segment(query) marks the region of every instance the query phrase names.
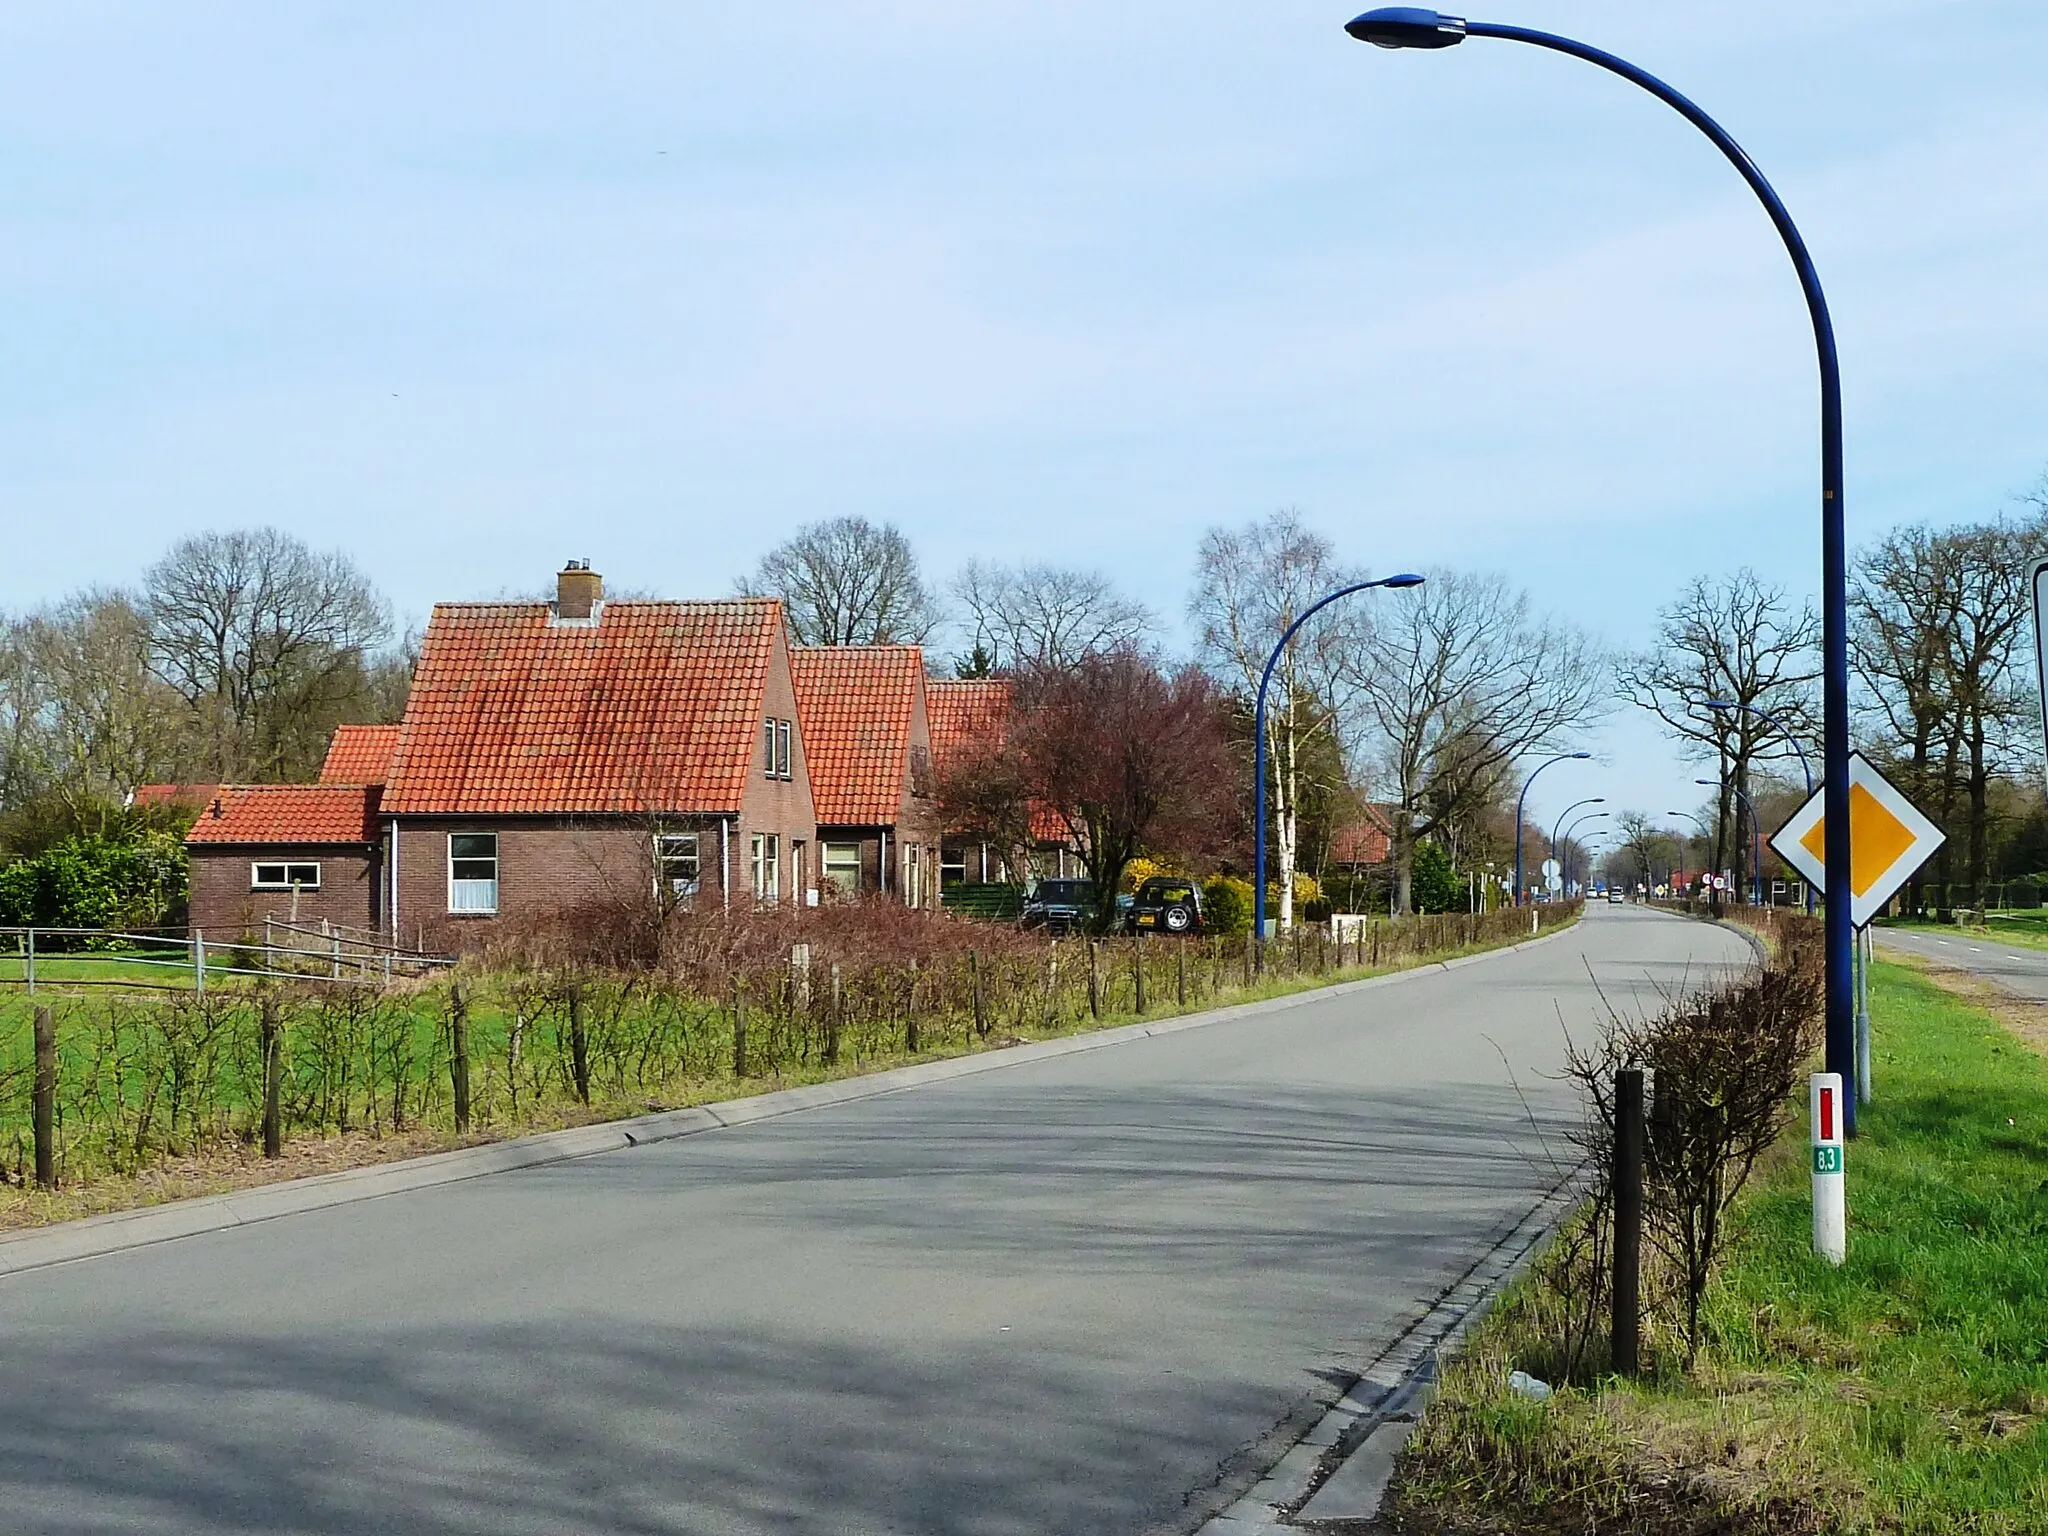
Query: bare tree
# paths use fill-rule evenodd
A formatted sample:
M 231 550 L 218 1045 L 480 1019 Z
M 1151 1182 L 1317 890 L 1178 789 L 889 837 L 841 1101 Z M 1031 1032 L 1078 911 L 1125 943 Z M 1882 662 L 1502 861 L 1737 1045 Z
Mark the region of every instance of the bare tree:
M 1605 658 L 1582 632 L 1532 615 L 1527 597 L 1498 576 L 1439 572 L 1401 600 L 1362 607 L 1369 629 L 1366 643 L 1351 653 L 1358 700 L 1376 733 L 1387 781 L 1398 798 L 1392 831 L 1397 910 L 1411 912 L 1414 848 L 1457 816 L 1496 795 L 1510 764 L 1556 744 L 1599 718 L 1606 705 Z
M 1607 860 L 1612 867 L 1625 868 L 1643 889 L 1652 891 L 1660 882 L 1656 871 L 1661 867 L 1668 873 L 1680 852 L 1680 842 L 1671 833 L 1655 826 L 1648 815 L 1640 811 L 1626 811 L 1618 821 L 1623 844 Z
M 1860 680 L 1892 739 L 1878 749 L 1904 771 L 1905 784 L 1950 832 L 1962 821 L 1961 846 L 1972 905 L 1983 905 L 1988 881 L 1991 780 L 2026 748 L 2023 728 L 2037 718 L 2025 656 L 2031 610 L 2030 569 L 2048 547 L 2048 515 L 2015 523 L 2001 520 L 1937 531 L 1924 527 L 1897 530 L 1859 558 L 1851 595 L 1852 651 Z M 1953 849 L 1946 845 L 1938 856 L 1939 879 L 1951 880 Z
M 953 583 L 954 595 L 965 608 L 974 633 L 975 648 L 990 670 L 1073 666 L 1086 657 L 1144 644 L 1154 627 L 1154 617 L 1144 605 L 1120 594 L 1108 578 L 1098 573 L 1040 564 L 1011 565 L 971 560 Z
M 738 588 L 747 595 L 779 597 L 797 641 L 805 645 L 923 644 L 939 620 L 938 606 L 924 583 L 910 542 L 892 525 L 877 526 L 858 516 L 844 516 L 803 526 L 793 538 L 769 552 Z
M 1719 787 L 1715 869 L 1732 861 L 1735 889 L 1744 890 L 1751 839 L 1743 826 L 1755 763 L 1790 758 L 1794 749 L 1784 734 L 1754 711 L 1763 709 L 1799 738 L 1815 735 L 1808 686 L 1818 677 L 1816 620 L 1810 606 L 1792 603 L 1782 588 L 1768 586 L 1747 568 L 1719 580 L 1696 576 L 1661 614 L 1656 643 L 1646 652 L 1622 658 L 1616 665 L 1616 685 L 1623 698 L 1656 714 L 1693 760 L 1713 762 Z M 1729 700 L 1749 708 L 1715 710 L 1709 702 Z
M 280 777 L 308 773 L 316 766 L 332 726 L 367 687 L 371 653 L 391 632 L 388 609 L 367 578 L 339 553 L 318 553 L 290 535 L 267 529 L 197 535 L 181 541 L 146 573 L 141 601 L 154 669 L 194 710 L 206 745 L 204 771 L 217 778 Z
M 1284 509 L 1237 529 L 1210 529 L 1202 540 L 1188 616 L 1199 625 L 1203 659 L 1251 705 L 1274 647 L 1296 619 L 1327 593 L 1362 577 L 1339 563 L 1331 542 L 1304 526 L 1297 511 Z M 1365 630 L 1357 608 L 1338 604 L 1324 610 L 1300 629 L 1281 654 L 1268 695 L 1267 734 L 1269 789 L 1281 929 L 1291 927 L 1307 762 L 1315 737 L 1337 737 L 1339 712 L 1355 690 L 1353 661 Z M 1320 786 L 1335 793 L 1344 785 Z

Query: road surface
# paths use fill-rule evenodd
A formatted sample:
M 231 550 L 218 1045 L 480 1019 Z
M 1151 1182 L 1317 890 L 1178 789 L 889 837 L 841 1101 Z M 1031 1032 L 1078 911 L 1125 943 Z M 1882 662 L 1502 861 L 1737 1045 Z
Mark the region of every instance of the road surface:
M 0 1525 L 35 1532 L 525 1533 L 941 1533 L 970 1536 L 1182 1530 L 1222 1465 L 1371 1358 L 1554 1183 L 1570 1096 L 1555 1079 L 1565 1025 L 1592 1030 L 1606 998 L 1623 1007 L 1750 957 L 1731 932 L 1642 909 L 1595 905 L 1579 929 L 1529 950 L 1351 995 L 676 1141 L 334 1208 L 0 1279 L 7 1394 L 0 1424 Z
M 1900 951 L 1932 959 L 1944 965 L 1980 975 L 2018 997 L 2048 1003 L 2048 951 L 1998 941 L 1996 933 L 1978 934 L 1958 929 L 1948 936 L 1923 931 L 1874 927 L 1872 931 L 1877 949 Z

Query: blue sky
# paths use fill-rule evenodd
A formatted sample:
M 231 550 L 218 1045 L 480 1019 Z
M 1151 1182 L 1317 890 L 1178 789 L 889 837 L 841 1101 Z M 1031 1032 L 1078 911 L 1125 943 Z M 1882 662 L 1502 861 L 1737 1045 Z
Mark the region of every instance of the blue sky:
M 1746 563 L 1804 593 L 1817 582 L 1816 410 L 1811 345 L 1794 279 L 1759 209 L 1702 138 L 1647 96 L 1575 61 L 1482 40 L 1436 55 L 1382 53 L 1346 39 L 1344 6 L 880 0 L 801 8 L 673 3 L 69 4 L 0 10 L 0 607 L 24 607 L 89 583 L 130 581 L 177 534 L 268 521 L 351 553 L 410 615 L 436 600 L 535 588 L 566 557 L 586 557 L 615 582 L 674 595 L 714 594 L 802 522 L 847 511 L 899 522 L 941 579 L 971 555 L 1096 565 L 1177 620 L 1200 530 L 1290 505 L 1378 571 L 1449 564 L 1505 569 L 1615 645 L 1638 645 L 1683 578 Z M 1799 6 L 1518 2 L 1489 16 L 1579 33 L 1662 73 L 1717 114 L 1765 167 L 1805 229 L 1833 301 L 1846 372 L 1851 541 L 1902 521 L 1988 515 L 2048 466 L 2047 7 L 2034 0 L 1818 0 Z M 1695 803 L 1694 774 L 1645 723 L 1619 719 L 1594 742 L 1609 760 L 1539 784 L 1538 807 L 1594 793 L 1651 810 Z

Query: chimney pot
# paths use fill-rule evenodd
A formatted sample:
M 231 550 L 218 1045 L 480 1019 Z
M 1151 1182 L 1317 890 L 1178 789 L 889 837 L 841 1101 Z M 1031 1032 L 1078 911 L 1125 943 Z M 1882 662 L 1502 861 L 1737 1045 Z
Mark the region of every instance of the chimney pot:
M 588 620 L 603 597 L 602 577 L 590 569 L 589 562 L 570 560 L 558 576 L 556 617 L 561 620 Z

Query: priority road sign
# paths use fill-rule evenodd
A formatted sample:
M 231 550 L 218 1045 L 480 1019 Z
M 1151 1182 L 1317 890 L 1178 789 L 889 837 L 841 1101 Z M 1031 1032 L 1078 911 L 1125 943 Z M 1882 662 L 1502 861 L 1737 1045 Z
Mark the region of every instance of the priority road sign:
M 1850 759 L 1851 918 L 1855 927 L 1864 927 L 1902 885 L 1941 845 L 1946 835 L 1911 804 L 1860 752 Z M 1818 890 L 1825 891 L 1824 844 L 1824 791 L 1818 790 L 1770 840 L 1771 847 Z

